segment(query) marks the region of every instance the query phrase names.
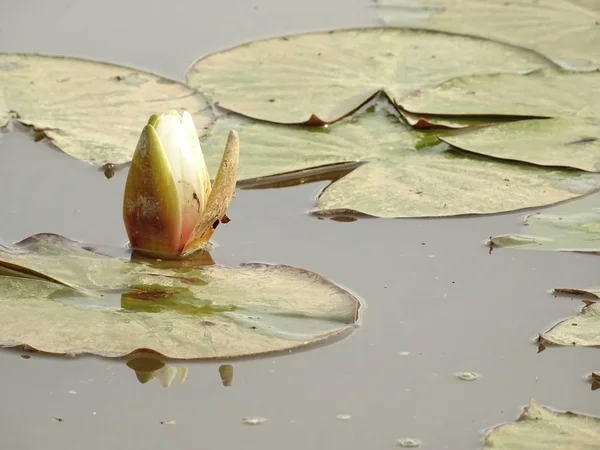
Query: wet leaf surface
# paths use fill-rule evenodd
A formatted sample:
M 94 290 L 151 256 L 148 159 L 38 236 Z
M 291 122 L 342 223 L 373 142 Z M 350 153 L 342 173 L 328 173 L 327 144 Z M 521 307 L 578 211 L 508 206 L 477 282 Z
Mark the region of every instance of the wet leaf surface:
M 600 116 L 596 119 L 586 119 L 571 117 L 548 119 L 526 120 L 472 130 L 466 133 L 440 138 L 445 142 L 455 147 L 477 153 L 508 160 L 521 161 L 544 166 L 569 167 L 594 172 L 600 171 Z
M 358 213 L 381 217 L 427 217 L 493 213 L 549 204 L 575 197 L 599 186 L 599 175 L 575 171 L 556 170 L 504 163 L 497 160 L 450 150 L 445 145 L 439 146 L 438 132 L 413 131 L 379 104 L 327 127 L 285 127 L 232 116 L 217 122 L 210 136 L 203 141 L 203 147 L 207 149 L 207 163 L 211 172 L 218 163 L 214 149 L 220 147 L 225 134 L 232 128 L 237 129 L 243 141 L 240 156 L 239 179 L 250 185 L 253 179 L 266 184 L 270 175 L 297 172 L 302 178 L 302 170 L 347 162 L 365 162 L 326 188 L 317 199 L 317 213 L 322 214 L 337 214 Z
M 25 345 L 44 352 L 64 354 L 92 353 L 113 357 L 125 355 L 141 350 L 151 350 L 167 357 L 184 359 L 233 357 L 258 354 L 293 348 L 318 341 L 352 328 L 357 319 L 358 301 L 350 294 L 314 273 L 284 265 L 248 264 L 233 268 L 216 265 L 198 266 L 169 262 L 117 259 L 84 250 L 75 243 L 55 235 L 38 235 L 29 239 L 26 244 L 0 248 L 0 261 L 47 274 L 47 279 L 0 276 L 0 303 L 3 313 L 0 317 L 0 343 L 5 346 Z M 67 281 L 72 287 L 48 281 L 49 278 Z
M 268 39 L 245 44 L 201 58 L 187 72 L 188 83 L 224 108 L 250 117 L 278 123 L 295 124 L 305 123 L 320 124 L 333 122 L 345 116 L 366 102 L 382 89 L 398 102 L 414 90 L 464 75 L 520 72 L 548 66 L 548 61 L 526 50 L 485 40 L 456 35 L 418 30 L 373 28 L 314 33 Z
M 538 51 L 563 66 L 571 69 L 590 70 L 600 67 L 600 4 L 595 0 L 461 0 L 375 0 L 381 16 L 388 25 L 401 26 L 414 26 L 484 37 L 529 48 Z
M 65 153 L 95 165 L 102 166 L 107 163 L 117 164 L 130 161 L 143 127 L 151 114 L 168 111 L 172 109 L 187 110 L 192 114 L 200 135 L 204 134 L 206 128 L 213 122 L 214 116 L 205 99 L 201 94 L 180 83 L 130 68 L 73 58 L 18 54 L 0 54 L 0 72 L 3 82 L 3 88 L 0 92 L 0 127 L 7 126 L 9 118 L 14 117 L 22 124 L 31 126 L 40 131 Z
M 523 75 L 502 73 L 487 75 L 472 75 L 456 78 L 432 87 L 424 87 L 399 102 L 404 109 L 414 113 L 441 115 L 471 116 L 476 115 L 497 115 L 531 117 L 547 117 L 574 116 L 584 118 L 600 118 L 600 72 L 582 73 L 574 73 L 551 69 L 546 69 Z
M 484 450 L 490 449 L 499 450 L 544 450 L 548 449 L 559 450 L 590 450 L 597 449 L 600 441 L 600 418 L 578 414 L 569 411 L 565 412 L 555 412 L 539 404 L 535 400 L 531 400 L 530 404 L 525 408 L 515 423 L 503 424 L 488 431 L 485 439 Z

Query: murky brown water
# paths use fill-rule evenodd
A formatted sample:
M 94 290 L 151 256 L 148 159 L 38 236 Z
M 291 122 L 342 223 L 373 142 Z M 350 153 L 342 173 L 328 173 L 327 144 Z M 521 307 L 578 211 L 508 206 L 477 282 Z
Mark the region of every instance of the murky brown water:
M 87 357 L 68 359 L 36 355 L 26 360 L 13 350 L 0 351 L 0 448 L 15 450 L 214 448 L 277 449 L 396 448 L 396 439 L 407 435 L 422 440 L 425 449 L 479 449 L 482 429 L 514 419 L 531 397 L 549 406 L 600 415 L 599 399 L 582 377 L 598 367 L 594 349 L 551 348 L 537 355 L 533 338 L 552 323 L 577 312 L 581 302 L 546 294 L 554 286 L 585 287 L 598 284 L 597 257 L 577 254 L 540 253 L 499 249 L 490 255 L 480 241 L 493 234 L 517 231 L 522 214 L 468 219 L 414 220 L 366 220 L 344 223 L 307 216 L 315 197 L 326 182 L 275 190 L 239 191 L 230 209 L 231 223 L 218 229 L 213 257 L 223 264 L 254 261 L 291 264 L 316 271 L 358 294 L 366 303 L 360 328 L 346 339 L 302 352 L 233 362 L 233 387 L 223 387 L 218 371 L 219 363 L 175 363 L 190 368 L 186 383 L 165 389 L 154 380 L 142 385 L 123 361 Z M 0 51 L 60 54 L 93 58 L 138 67 L 181 80 L 186 66 L 197 56 L 244 41 L 291 32 L 378 24 L 368 0 L 242 1 L 207 2 L 90 2 L 39 2 L 36 8 L 16 2 L 0 3 Z M 101 172 L 63 154 L 44 143 L 33 143 L 26 131 L 16 125 L 14 133 L 0 133 L 0 241 L 13 242 L 38 232 L 53 232 L 91 243 L 119 246 L 127 241 L 120 216 L 125 170 L 106 180 Z M 482 374 L 478 381 L 460 381 L 453 375 L 460 370 Z M 269 421 L 255 427 L 242 423 L 243 417 L 265 417 Z M 348 421 L 335 419 L 338 414 L 352 415 Z

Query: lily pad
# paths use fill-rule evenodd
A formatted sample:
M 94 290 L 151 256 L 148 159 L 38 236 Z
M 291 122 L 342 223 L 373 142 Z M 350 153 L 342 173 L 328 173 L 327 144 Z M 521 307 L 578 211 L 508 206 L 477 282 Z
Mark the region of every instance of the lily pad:
M 416 132 L 399 122 L 398 118 L 380 109 L 352 116 L 328 127 L 285 127 L 233 117 L 218 121 L 211 133 L 202 143 L 207 150 L 209 170 L 213 170 L 218 162 L 212 149 L 220 148 L 228 129 L 237 129 L 243 140 L 243 148 L 240 154 L 239 180 L 254 180 L 285 172 L 301 171 L 308 168 L 353 161 L 366 162 L 353 171 L 327 187 L 317 199 L 317 212 L 323 214 L 345 212 L 355 212 L 382 217 L 427 217 L 493 213 L 550 204 L 578 196 L 600 185 L 600 177 L 596 174 L 574 171 L 565 171 L 512 164 L 448 149 L 446 145 L 440 145 L 436 133 Z
M 541 405 L 532 399 L 529 404 L 515 422 L 501 425 L 492 429 L 486 433 L 484 449 L 505 450 L 593 450 L 597 449 L 600 441 L 600 418 L 569 412 L 556 412 Z
M 104 256 L 84 249 L 75 243 L 55 235 L 38 235 L 10 248 L 0 246 L 0 266 L 7 262 L 14 268 L 24 267 L 70 283 L 73 287 L 29 277 L 0 276 L 0 344 L 4 346 L 26 345 L 44 352 L 63 354 L 93 353 L 115 358 L 143 350 L 151 350 L 170 358 L 220 358 L 253 355 L 294 348 L 318 341 L 351 329 L 356 321 L 359 304 L 354 296 L 314 273 L 285 265 L 245 264 L 233 268 L 216 265 L 196 267 L 192 264 L 132 259 L 128 260 Z
M 588 252 L 596 253 L 600 252 L 600 193 L 593 194 L 550 208 L 544 211 L 531 214 L 526 217 L 523 231 L 519 234 L 496 236 L 490 239 L 494 246 L 541 250 Z
M 509 120 L 505 117 L 483 116 L 450 116 L 423 114 L 413 113 L 400 109 L 399 112 L 409 125 L 417 129 L 439 128 L 446 129 L 461 129 L 497 123 L 503 123 Z
M 550 65 L 547 60 L 529 51 L 481 39 L 429 31 L 403 29 L 373 28 L 345 30 L 281 37 L 248 43 L 204 57 L 194 63 L 187 73 L 187 82 L 224 108 L 250 117 L 278 123 L 293 124 L 307 123 L 314 124 L 333 123 L 355 110 L 383 89 L 397 102 L 418 88 L 434 85 L 458 76 L 477 74 L 525 72 Z
M 538 165 L 560 167 L 569 167 L 594 172 L 600 172 L 600 115 L 597 119 L 569 117 L 547 119 L 525 120 L 471 130 L 467 133 L 457 134 L 439 138 L 445 142 L 460 149 L 503 159 L 527 162 Z
M 600 72 L 584 73 L 571 73 L 548 68 L 525 75 L 507 74 L 476 75 L 457 78 L 443 83 L 437 86 L 424 88 L 403 99 L 399 102 L 404 109 L 414 113 L 441 115 L 500 115 L 530 117 L 549 117 L 570 116 L 600 118 Z
M 130 161 L 142 129 L 150 115 L 173 109 L 188 110 L 192 115 L 201 136 L 212 123 L 214 116 L 205 98 L 196 91 L 178 82 L 126 67 L 72 58 L 17 54 L 0 54 L 0 70 L 3 88 L 0 92 L 0 126 L 6 126 L 9 118 L 14 118 L 23 124 L 32 126 L 43 131 L 48 138 L 65 153 L 98 166 L 108 163 L 118 164 Z
M 562 321 L 555 325 L 539 337 L 539 342 L 565 346 L 600 346 L 600 302 L 588 302 L 577 316 L 572 317 Z M 598 296 L 599 291 L 597 288 L 588 290 Z
M 600 67 L 600 4 L 595 0 L 446 0 L 375 0 L 382 18 L 388 25 L 401 26 L 417 26 L 423 28 L 474 35 L 529 48 L 538 51 L 566 68 L 580 70 L 593 70 Z

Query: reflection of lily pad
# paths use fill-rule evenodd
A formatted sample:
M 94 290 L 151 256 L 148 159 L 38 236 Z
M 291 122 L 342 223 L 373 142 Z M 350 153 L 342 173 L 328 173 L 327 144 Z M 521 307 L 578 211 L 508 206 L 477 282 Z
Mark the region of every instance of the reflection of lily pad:
M 204 57 L 193 65 L 187 75 L 188 83 L 225 108 L 252 117 L 279 123 L 332 122 L 352 111 L 382 88 L 397 101 L 416 89 L 463 75 L 526 71 L 549 65 L 546 60 L 526 50 L 476 38 L 417 30 L 372 28 L 347 30 L 322 33 L 312 33 L 253 42 Z
M 0 247 L 0 266 L 9 261 L 13 267 L 23 266 L 53 278 L 68 282 L 73 288 L 43 280 L 0 275 L 0 341 L 4 346 L 25 345 L 50 353 L 93 353 L 109 356 L 121 356 L 146 348 L 172 358 L 216 358 L 258 354 L 297 347 L 332 336 L 352 327 L 357 318 L 358 302 L 353 296 L 314 273 L 283 265 L 247 264 L 234 268 L 215 265 L 196 268 L 184 265 L 179 269 L 171 262 L 162 267 L 160 263 L 112 258 L 83 250 L 72 242 L 56 236 L 41 235 L 28 239 L 28 246 Z M 131 295 L 139 302 L 132 308 Z M 139 306 L 145 300 L 147 308 Z
M 398 0 L 374 0 L 379 7 L 380 15 L 388 25 L 412 26 L 479 36 L 536 50 L 564 66 L 576 69 L 591 70 L 600 66 L 600 3 L 596 0 Z
M 592 302 L 586 304 L 578 315 L 562 321 L 555 325 L 539 337 L 540 342 L 566 346 L 600 346 L 600 302 Z M 598 288 L 587 290 L 597 296 L 600 291 Z
M 245 140 L 241 154 L 239 178 L 244 180 L 346 161 L 364 161 L 368 162 L 326 188 L 316 201 L 319 213 L 345 211 L 358 212 L 381 217 L 443 216 L 492 213 L 549 204 L 575 197 L 599 185 L 599 175 L 573 171 L 564 171 L 510 164 L 436 147 L 439 142 L 435 133 L 416 132 L 400 123 L 397 117 L 379 110 L 349 117 L 331 126 L 320 128 L 285 127 L 230 118 L 217 122 L 212 135 L 203 140 L 203 147 L 207 148 L 209 171 L 217 165 L 212 149 L 220 148 L 224 135 L 232 128 L 237 128 Z
M 492 429 L 486 434 L 484 449 L 509 450 L 597 450 L 600 440 L 600 418 L 573 413 L 569 411 L 562 413 L 553 411 L 538 404 L 534 399 L 529 404 L 515 422 L 501 425 Z
M 6 125 L 11 116 L 20 122 L 44 131 L 45 135 L 62 150 L 68 154 L 96 165 L 102 165 L 109 162 L 115 164 L 130 161 L 143 127 L 151 114 L 174 109 L 191 111 L 200 134 L 213 122 L 213 115 L 206 101 L 202 95 L 180 83 L 125 67 L 71 58 L 30 55 L 0 54 L 0 71 L 2 82 L 0 93 L 0 127 Z
M 600 115 L 597 119 L 586 119 L 571 117 L 548 119 L 526 120 L 482 128 L 448 137 L 440 138 L 454 147 L 498 158 L 521 161 L 547 166 L 569 167 L 596 172 L 600 171 Z
M 600 193 L 595 193 L 530 215 L 526 218 L 525 225 L 520 234 L 497 236 L 492 238 L 493 245 L 501 247 L 512 247 L 528 249 L 588 252 L 600 252 Z

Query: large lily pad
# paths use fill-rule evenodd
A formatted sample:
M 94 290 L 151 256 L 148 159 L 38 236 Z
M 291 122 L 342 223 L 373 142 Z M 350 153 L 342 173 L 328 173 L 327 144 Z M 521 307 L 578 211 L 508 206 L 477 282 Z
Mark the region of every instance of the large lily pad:
M 96 165 L 102 165 L 109 162 L 116 164 L 130 161 L 141 131 L 150 115 L 173 109 L 188 110 L 193 116 L 201 136 L 215 118 L 204 97 L 196 91 L 178 82 L 130 68 L 79 59 L 36 55 L 12 54 L 0 54 L 0 71 L 2 82 L 0 93 L 0 126 L 5 126 L 11 117 L 26 125 L 30 125 L 44 132 L 47 137 L 62 150 L 70 155 Z
M 257 354 L 293 348 L 318 341 L 352 328 L 357 318 L 358 302 L 352 295 L 314 273 L 284 265 L 248 264 L 233 268 L 216 265 L 194 267 L 193 260 L 179 263 L 112 258 L 85 250 L 73 242 L 54 235 L 39 235 L 11 248 L 0 247 L 0 267 L 7 263 L 17 275 L 23 267 L 27 268 L 26 277 L 0 276 L 0 343 L 5 346 L 26 345 L 49 353 L 94 353 L 106 356 L 121 356 L 144 349 L 149 349 L 171 358 L 218 358 Z M 47 277 L 64 281 L 61 285 L 44 279 L 31 278 L 31 272 L 45 273 Z
M 380 9 L 381 16 L 387 24 L 394 25 L 426 27 L 431 29 L 475 35 L 529 48 L 538 51 L 563 66 L 571 69 L 590 70 L 600 67 L 600 3 L 595 0 L 424 0 L 374 0 Z
M 534 117 L 553 117 L 548 120 L 524 120 L 476 129 L 442 138 L 445 142 L 462 149 L 499 158 L 522 161 L 540 165 L 570 167 L 591 171 L 599 171 L 598 159 L 600 155 L 600 73 L 566 73 L 554 70 L 547 70 L 527 75 L 500 74 L 457 78 L 433 88 L 426 88 L 404 100 L 403 105 L 407 109 L 426 113 L 433 112 L 452 115 L 459 119 L 465 114 L 469 117 L 474 114 Z
M 542 406 L 534 400 L 531 400 L 529 404 L 524 410 L 515 423 L 504 424 L 492 429 L 486 434 L 484 449 L 505 450 L 596 450 L 600 441 L 600 418 L 569 412 L 556 412 Z
M 419 30 L 387 29 L 376 28 L 345 30 L 323 33 L 312 33 L 253 42 L 201 58 L 187 72 L 188 83 L 225 108 L 251 117 L 279 123 L 329 123 L 337 120 L 354 110 L 383 88 L 394 100 L 400 100 L 416 89 L 463 75 L 527 71 L 549 65 L 546 60 L 531 52 L 491 41 L 457 35 Z
M 587 252 L 600 253 L 600 193 L 593 194 L 553 207 L 541 212 L 534 213 L 526 217 L 522 233 L 510 235 L 496 236 L 490 239 L 494 246 L 503 247 L 513 247 L 525 249 Z
M 481 128 L 464 133 L 441 137 L 443 141 L 455 147 L 473 152 L 504 159 L 522 161 L 545 166 L 564 167 L 570 167 L 595 172 L 600 171 L 600 116 L 594 119 L 590 118 L 567 117 L 548 119 L 525 120 Z
M 566 346 L 600 346 L 600 302 L 591 302 L 584 306 L 578 315 L 562 321 L 555 325 L 539 337 L 540 342 Z M 597 296 L 600 291 L 596 289 L 587 290 Z
M 546 69 L 525 75 L 507 74 L 475 75 L 456 78 L 434 87 L 424 88 L 401 100 L 402 107 L 409 111 L 426 114 L 447 115 L 498 115 L 532 117 L 549 117 L 570 116 L 600 118 L 600 72 L 584 73 L 572 73 L 551 69 Z
M 400 123 L 397 117 L 379 109 L 353 116 L 326 128 L 285 127 L 235 118 L 231 118 L 218 122 L 211 135 L 202 143 L 208 154 L 207 161 L 211 170 L 218 162 L 211 149 L 222 147 L 222 142 L 229 129 L 236 128 L 243 140 L 240 163 L 239 180 L 247 180 L 341 162 L 362 161 L 367 162 L 326 188 L 317 199 L 317 208 L 320 213 L 344 212 L 357 212 L 380 217 L 414 217 L 493 213 L 549 204 L 575 197 L 600 185 L 599 175 L 575 171 L 563 171 L 511 164 L 447 149 L 446 145 L 436 146 L 439 142 L 435 134 L 414 131 Z

